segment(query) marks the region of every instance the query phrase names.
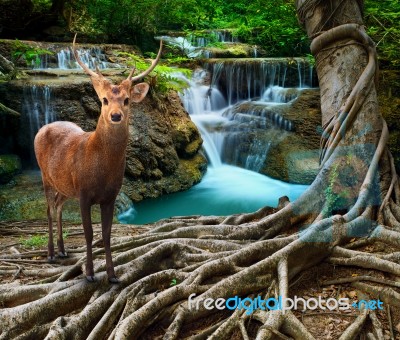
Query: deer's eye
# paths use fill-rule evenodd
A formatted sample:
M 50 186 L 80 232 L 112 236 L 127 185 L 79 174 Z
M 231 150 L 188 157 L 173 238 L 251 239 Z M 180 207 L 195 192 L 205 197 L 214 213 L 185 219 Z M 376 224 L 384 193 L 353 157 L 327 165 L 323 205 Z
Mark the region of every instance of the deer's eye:
M 103 98 L 103 103 L 104 105 L 108 105 L 108 101 L 107 98 Z
M 129 103 L 129 98 L 125 98 L 124 102 L 124 106 L 127 106 Z

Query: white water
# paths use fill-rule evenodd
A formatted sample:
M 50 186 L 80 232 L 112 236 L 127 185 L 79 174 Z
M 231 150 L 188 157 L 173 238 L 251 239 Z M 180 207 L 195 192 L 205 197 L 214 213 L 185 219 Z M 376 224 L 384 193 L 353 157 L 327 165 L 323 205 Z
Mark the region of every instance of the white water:
M 156 37 L 156 39 L 162 39 L 164 42 L 181 50 L 183 54 L 190 58 L 196 58 L 200 57 L 211 58 L 210 51 L 206 49 L 208 45 L 214 41 L 217 41 L 223 43 L 229 43 L 238 42 L 237 37 L 233 36 L 231 31 L 211 31 L 203 37 L 198 37 L 190 35 L 186 37 L 180 36 L 175 37 L 171 36 L 164 36 Z M 214 36 L 214 39 L 211 39 L 211 36 Z
M 222 115 L 230 107 L 217 87 L 208 87 L 201 84 L 205 71 L 195 72 L 192 80 L 186 79 L 190 86 L 182 95 L 182 102 L 201 133 L 203 140 L 203 144 L 209 163 L 207 171 L 201 182 L 186 191 L 162 196 L 156 199 L 145 200 L 136 204 L 117 218 L 123 223 L 130 223 L 141 224 L 153 222 L 171 216 L 196 215 L 227 215 L 254 211 L 264 206 L 277 207 L 279 197 L 286 195 L 292 201 L 298 198 L 308 186 L 302 185 L 294 185 L 270 178 L 259 173 L 235 166 L 225 164 L 221 156 L 227 134 L 223 130 L 233 124 L 232 120 Z M 254 140 L 252 146 L 256 154 L 247 155 L 246 164 L 252 167 L 263 165 L 271 143 L 265 144 L 258 140 Z M 277 98 L 281 98 L 279 95 L 271 94 Z
M 78 53 L 83 63 L 91 69 L 95 69 L 96 65 L 100 69 L 111 68 L 115 68 L 120 67 L 120 65 L 108 62 L 104 53 L 99 47 L 95 47 L 88 49 L 79 49 Z M 62 50 L 57 53 L 58 61 L 58 68 L 63 69 L 79 69 L 80 67 L 76 61 L 71 49 L 67 48 Z
M 24 97 L 22 111 L 24 115 L 20 118 L 24 123 L 29 125 L 30 136 L 24 136 L 24 138 L 29 138 L 29 144 L 32 145 L 31 152 L 31 164 L 36 164 L 33 148 L 33 140 L 38 130 L 44 125 L 52 122 L 56 120 L 56 116 L 53 108 L 51 88 L 48 86 L 39 86 L 33 85 L 28 87 L 24 87 Z
M 117 68 L 121 67 L 119 64 L 108 62 L 105 53 L 98 47 L 92 47 L 94 48 L 82 49 L 77 49 L 79 55 L 83 63 L 87 66 L 92 69 L 96 69 L 96 65 L 100 69 L 113 68 Z M 70 48 L 66 48 L 57 52 L 57 64 L 53 64 L 49 63 L 49 56 L 47 55 L 40 56 L 40 64 L 33 67 L 36 69 L 45 69 L 49 68 L 54 69 L 79 69 L 81 68 L 76 61 L 72 51 Z

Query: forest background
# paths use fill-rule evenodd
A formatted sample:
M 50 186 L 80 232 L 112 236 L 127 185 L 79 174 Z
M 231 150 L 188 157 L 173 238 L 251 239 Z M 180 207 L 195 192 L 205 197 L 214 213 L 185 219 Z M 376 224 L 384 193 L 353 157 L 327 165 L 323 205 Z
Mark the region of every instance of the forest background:
M 39 40 L 45 41 L 49 38 L 70 41 L 69 32 L 79 32 L 82 40 L 83 35 L 90 42 L 135 44 L 145 51 L 157 50 L 157 43 L 152 38 L 157 34 L 167 33 L 171 31 L 196 31 L 218 29 L 233 29 L 233 33 L 241 41 L 263 47 L 269 56 L 274 57 L 300 56 L 309 54 L 309 39 L 297 21 L 294 1 L 288 0 L 267 1 L 223 0 L 202 1 L 198 0 L 27 0 L 14 1 L 2 0 L 3 9 L 0 14 L 0 38 Z M 399 69 L 400 65 L 400 55 L 397 50 L 400 39 L 400 3 L 396 0 L 371 1 L 365 1 L 365 21 L 367 32 L 376 44 L 381 68 Z M 18 11 L 18 17 L 14 16 L 18 7 L 24 8 L 23 12 Z M 211 40 L 210 44 L 219 45 L 218 40 Z

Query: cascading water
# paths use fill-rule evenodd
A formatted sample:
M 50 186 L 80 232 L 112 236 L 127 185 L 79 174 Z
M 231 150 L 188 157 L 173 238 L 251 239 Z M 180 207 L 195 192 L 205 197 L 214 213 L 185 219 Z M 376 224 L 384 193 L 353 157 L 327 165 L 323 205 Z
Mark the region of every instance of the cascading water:
M 221 43 L 232 43 L 239 42 L 238 38 L 232 34 L 232 31 L 228 30 L 215 30 L 213 31 L 209 31 L 205 33 L 209 33 L 208 34 L 204 36 L 199 36 L 193 35 L 189 37 L 190 40 L 193 44 L 194 45 L 198 47 L 205 47 L 211 43 L 215 41 L 217 41 Z
M 313 66 L 301 58 L 283 59 L 273 59 L 264 58 L 260 59 L 236 59 L 232 60 L 228 59 L 212 59 L 206 62 L 205 69 L 212 74 L 211 86 L 223 90 L 223 94 L 227 99 L 229 106 L 241 100 L 251 100 L 255 98 L 261 98 L 267 90 L 271 93 L 271 88 L 277 89 L 277 86 L 284 88 L 297 88 L 312 87 L 313 83 L 312 75 L 313 73 Z
M 180 37 L 163 36 L 159 36 L 161 37 L 157 37 L 157 39 L 162 39 L 165 43 L 175 47 L 181 50 L 183 54 L 187 56 L 187 57 L 194 58 L 199 57 L 203 55 L 203 53 L 202 49 L 192 44 L 190 40 L 189 40 L 184 37 L 178 36 Z
M 78 53 L 83 63 L 89 67 L 89 68 L 94 69 L 97 64 L 98 69 L 113 68 L 121 67 L 117 64 L 108 62 L 104 53 L 99 47 L 95 47 L 88 49 L 79 49 Z M 58 68 L 63 69 L 79 69 L 80 67 L 76 61 L 70 48 L 61 50 L 57 53 L 58 61 Z
M 254 211 L 264 206 L 276 206 L 280 196 L 287 195 L 292 202 L 308 187 L 304 185 L 295 185 L 282 182 L 257 173 L 263 166 L 269 149 L 294 128 L 292 123 L 276 112 L 273 108 L 282 105 L 286 105 L 296 97 L 298 90 L 277 86 L 285 84 L 287 71 L 282 65 L 276 64 L 272 67 L 263 64 L 264 74 L 257 80 L 252 78 L 248 71 L 230 69 L 226 71 L 224 63 L 216 63 L 210 86 L 204 85 L 205 70 L 195 72 L 192 79 L 188 80 L 189 88 L 185 90 L 181 96 L 183 104 L 201 133 L 203 140 L 203 146 L 209 162 L 207 172 L 201 182 L 187 191 L 137 203 L 134 207 L 119 216 L 120 221 L 126 223 L 146 223 L 170 216 L 199 214 L 206 215 L 224 215 Z M 219 90 L 219 77 L 225 73 L 227 78 L 231 72 L 235 74 L 226 81 L 228 85 L 225 94 Z M 239 89 L 236 79 L 245 80 L 245 84 L 252 88 Z M 267 138 L 258 131 L 267 131 Z M 257 101 L 250 100 L 258 93 Z M 305 80 L 299 80 L 298 84 L 304 84 Z M 238 93 L 245 93 L 242 99 Z
M 65 70 L 70 69 L 80 69 L 80 67 L 75 60 L 72 50 L 69 48 L 65 48 L 60 50 L 56 53 L 56 63 L 49 63 L 49 55 L 45 54 L 40 57 L 40 62 L 38 65 L 34 65 L 34 69 L 61 69 Z M 77 50 L 83 63 L 89 67 L 89 68 L 94 69 L 96 66 L 100 69 L 113 68 L 117 68 L 122 67 L 118 64 L 109 62 L 106 57 L 105 53 L 101 48 L 97 47 L 91 47 L 93 48 L 79 49 Z
M 33 146 L 33 140 L 38 130 L 44 125 L 52 122 L 56 120 L 56 116 L 52 104 L 52 99 L 51 88 L 48 86 L 31 85 L 24 88 L 23 96 L 24 96 L 22 111 L 23 115 L 22 118 L 22 122 L 29 125 L 30 136 L 24 136 L 24 138 L 29 138 L 28 144 L 31 145 L 30 156 L 30 165 L 36 164 Z
M 217 30 L 213 31 L 206 32 L 207 34 L 203 36 L 191 35 L 187 37 L 179 36 L 161 36 L 156 39 L 161 39 L 168 44 L 177 48 L 181 50 L 187 57 L 194 58 L 202 57 L 206 58 L 210 58 L 210 52 L 206 48 L 208 45 L 216 41 L 222 43 L 230 43 L 239 42 L 238 38 L 234 36 L 230 30 Z

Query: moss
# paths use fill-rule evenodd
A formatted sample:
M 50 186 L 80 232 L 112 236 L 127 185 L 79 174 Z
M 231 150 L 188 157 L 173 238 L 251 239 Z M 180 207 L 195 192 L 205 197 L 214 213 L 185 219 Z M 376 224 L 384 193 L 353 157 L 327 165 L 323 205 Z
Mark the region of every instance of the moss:
M 0 184 L 4 184 L 10 182 L 13 177 L 17 174 L 21 172 L 22 167 L 20 158 L 16 155 L 13 155 L 9 154 L 11 155 L 0 155 Z
M 249 50 L 242 46 L 230 46 L 232 47 L 224 48 L 225 49 L 219 48 L 209 48 L 207 49 L 211 54 L 213 58 L 245 58 L 250 56 L 250 54 Z
M 187 144 L 184 150 L 186 155 L 193 155 L 198 152 L 202 144 L 202 140 L 201 139 L 197 139 L 191 142 L 192 143 Z
M 185 158 L 189 158 L 194 156 L 199 150 L 202 144 L 202 140 L 195 124 L 190 120 L 185 117 L 185 119 L 179 118 L 171 118 L 171 124 L 174 130 L 172 136 L 176 149 L 179 155 Z
M 206 161 L 203 155 L 199 154 L 198 154 L 189 160 L 180 160 L 180 166 L 184 172 L 184 176 L 188 176 L 190 181 L 192 181 L 192 185 L 196 184 L 200 182 L 206 170 Z

